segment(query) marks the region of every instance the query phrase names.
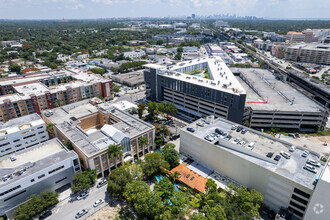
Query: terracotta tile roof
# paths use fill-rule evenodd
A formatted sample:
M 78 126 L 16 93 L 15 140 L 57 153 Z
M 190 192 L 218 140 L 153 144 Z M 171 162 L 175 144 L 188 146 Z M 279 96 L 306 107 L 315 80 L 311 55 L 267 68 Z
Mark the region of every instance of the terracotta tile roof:
M 205 190 L 205 186 L 208 179 L 203 177 L 191 170 L 189 168 L 182 164 L 179 165 L 171 170 L 170 172 L 173 173 L 176 171 L 180 173 L 181 174 L 179 177 L 180 181 L 184 183 L 191 188 L 194 189 L 198 190 L 200 192 L 204 192 Z

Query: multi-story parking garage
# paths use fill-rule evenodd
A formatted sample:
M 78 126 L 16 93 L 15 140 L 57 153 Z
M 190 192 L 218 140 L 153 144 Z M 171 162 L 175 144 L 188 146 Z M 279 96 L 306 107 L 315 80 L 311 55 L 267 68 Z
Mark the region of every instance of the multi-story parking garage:
M 279 127 L 277 128 L 308 130 L 324 130 L 329 115 L 328 110 L 288 84 L 276 79 L 276 76 L 268 70 L 256 68 L 233 68 L 232 70 L 247 93 L 244 116 L 244 120 L 248 120 L 250 124 L 250 127 L 256 128 Z

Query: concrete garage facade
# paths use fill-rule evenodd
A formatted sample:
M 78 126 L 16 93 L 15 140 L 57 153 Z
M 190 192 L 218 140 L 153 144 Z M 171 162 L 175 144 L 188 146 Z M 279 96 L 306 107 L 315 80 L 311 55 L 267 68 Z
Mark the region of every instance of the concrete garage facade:
M 289 152 L 291 144 L 274 138 L 262 133 L 246 128 L 249 131 L 243 135 L 239 132 L 230 130 L 234 123 L 219 118 L 208 124 L 201 119 L 189 125 L 181 131 L 180 152 L 204 165 L 209 168 L 230 178 L 250 189 L 256 189 L 260 191 L 264 197 L 264 203 L 273 210 L 277 211 L 282 207 L 286 208 L 298 219 L 302 219 L 307 209 L 315 184 L 315 180 L 321 173 L 324 167 L 318 168 L 315 174 L 304 169 L 307 159 L 312 159 L 318 161 L 320 156 L 316 153 L 310 151 L 307 158 L 301 156 L 304 149 L 297 146 L 294 152 L 291 152 L 291 158 L 286 160 L 283 156 L 278 162 L 271 158 L 266 157 L 267 152 L 272 152 L 276 155 L 280 155 L 281 151 Z M 233 137 L 230 141 L 221 138 L 217 138 L 211 142 L 204 139 L 205 136 L 215 131 L 217 127 Z M 247 143 L 244 145 L 235 144 L 231 141 L 237 137 Z M 255 142 L 255 147 L 251 150 L 247 148 L 247 144 Z M 195 128 L 195 132 L 190 132 L 185 129 L 189 127 Z M 204 127 L 197 126 L 197 123 L 203 123 Z

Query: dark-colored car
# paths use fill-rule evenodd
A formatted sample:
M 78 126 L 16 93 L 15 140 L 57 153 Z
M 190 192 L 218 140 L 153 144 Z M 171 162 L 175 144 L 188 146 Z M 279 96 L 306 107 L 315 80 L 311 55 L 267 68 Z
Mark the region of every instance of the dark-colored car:
M 269 158 L 271 158 L 272 157 L 274 153 L 273 152 L 269 152 L 266 156 Z
M 52 211 L 50 210 L 47 211 L 40 216 L 39 215 L 39 220 L 44 219 L 45 219 L 51 215 L 52 215 Z
M 99 188 L 107 184 L 107 179 L 103 179 L 97 184 L 97 188 Z
M 191 132 L 195 132 L 195 129 L 190 127 L 189 128 L 188 126 L 187 131 Z
M 238 132 L 240 132 L 243 128 L 240 126 L 238 126 L 236 130 Z
M 275 161 L 279 161 L 281 158 L 282 157 L 278 155 L 277 154 L 274 158 Z
M 271 219 L 275 219 L 276 215 L 275 211 L 273 210 L 271 210 L 268 215 L 269 218 Z
M 220 135 L 222 135 L 224 132 L 221 130 L 217 128 L 216 127 L 215 132 L 218 133 Z

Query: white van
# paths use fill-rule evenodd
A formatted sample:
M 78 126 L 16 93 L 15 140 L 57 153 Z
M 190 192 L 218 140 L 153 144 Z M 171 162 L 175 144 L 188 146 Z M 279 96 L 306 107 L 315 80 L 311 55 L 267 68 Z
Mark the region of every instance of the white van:
M 251 150 L 254 148 L 255 144 L 256 143 L 252 142 L 246 147 Z

